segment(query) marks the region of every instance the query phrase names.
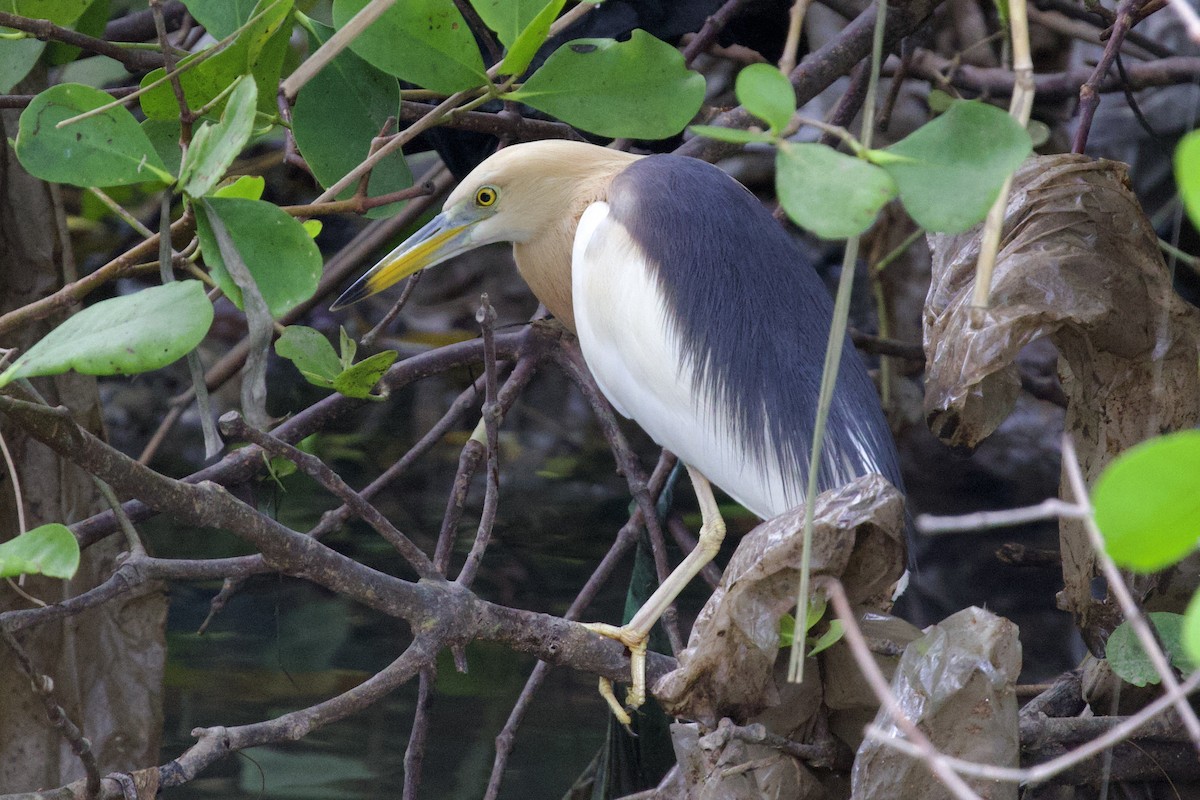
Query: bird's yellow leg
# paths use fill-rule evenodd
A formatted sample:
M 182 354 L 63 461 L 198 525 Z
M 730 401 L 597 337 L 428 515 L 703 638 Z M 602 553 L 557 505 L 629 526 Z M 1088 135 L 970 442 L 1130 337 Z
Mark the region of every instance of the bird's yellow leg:
M 726 529 L 709 482 L 700 472 L 688 465 L 688 472 L 698 499 L 702 517 L 702 525 L 696 547 L 665 580 L 626 625 L 620 627 L 602 624 L 593 624 L 586 626 L 597 633 L 617 640 L 627 647 L 631 654 L 631 684 L 626 700 L 627 707 L 637 708 L 644 702 L 646 694 L 645 666 L 646 658 L 646 646 L 650 630 L 684 588 L 716 555 L 724 538 Z M 629 716 L 622 711 L 617 713 L 618 706 L 612 694 L 611 683 L 601 678 L 601 692 L 619 720 L 624 722 Z
M 613 688 L 613 682 L 609 679 L 605 677 L 599 677 L 598 691 L 609 707 L 614 716 L 621 724 L 627 728 L 632 724 L 632 719 L 625 709 L 616 698 Z

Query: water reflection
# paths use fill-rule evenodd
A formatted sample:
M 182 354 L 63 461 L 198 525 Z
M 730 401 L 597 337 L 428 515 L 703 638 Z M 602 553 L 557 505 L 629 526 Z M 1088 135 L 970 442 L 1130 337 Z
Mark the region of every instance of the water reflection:
M 194 742 L 189 731 L 198 726 L 249 724 L 300 709 L 350 689 L 397 658 L 410 639 L 403 624 L 299 580 L 264 575 L 248 582 L 202 636 L 196 635 L 219 583 L 172 586 L 163 761 L 170 759 Z M 556 374 L 539 376 L 505 425 L 500 508 L 493 541 L 474 589 L 487 599 L 540 612 L 562 613 L 605 552 L 626 516 L 627 493 L 581 402 Z M 175 798 L 398 798 L 403 784 L 403 761 L 416 699 L 415 680 L 366 712 L 329 726 L 290 746 L 252 749 L 217 764 L 197 780 L 170 793 Z M 441 654 L 420 796 L 434 798 L 480 797 L 494 757 L 494 742 L 535 660 L 497 645 L 477 643 L 468 647 L 469 674 L 457 674 L 448 653 Z M 559 798 L 589 763 L 604 739 L 607 717 L 591 677 L 560 668 L 552 672 L 521 729 L 501 797 Z M 430 422 L 430 407 L 439 413 L 472 376 L 425 382 L 350 421 L 356 427 L 328 433 L 310 444 L 355 486 L 362 486 L 410 446 Z M 465 433 L 458 433 L 376 500 L 382 511 L 421 546 L 431 553 Z M 268 481 L 257 485 L 258 500 L 290 527 L 304 531 L 336 503 L 303 475 L 282 478 L 283 490 Z M 241 542 L 219 531 L 186 531 L 160 520 L 145 529 L 152 547 L 162 556 L 229 556 L 248 552 Z M 339 551 L 384 571 L 410 576 L 391 548 L 364 524 L 354 524 L 324 540 Z M 590 611 L 589 618 L 616 621 L 623 605 L 625 576 L 618 576 Z M 459 564 L 474 534 L 483 485 L 478 479 L 459 530 Z

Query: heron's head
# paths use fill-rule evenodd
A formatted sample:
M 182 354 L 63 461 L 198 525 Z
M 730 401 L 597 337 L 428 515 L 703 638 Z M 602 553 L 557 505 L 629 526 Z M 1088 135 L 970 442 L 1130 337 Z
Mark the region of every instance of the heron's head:
M 574 236 L 574 226 L 582 209 L 581 200 L 598 199 L 613 176 L 637 157 L 585 143 L 554 140 L 519 144 L 502 149 L 475 168 L 446 199 L 442 212 L 386 256 L 338 299 L 333 309 L 354 303 L 389 287 L 405 277 L 483 245 L 499 242 L 525 244 L 550 232 L 570 238 Z

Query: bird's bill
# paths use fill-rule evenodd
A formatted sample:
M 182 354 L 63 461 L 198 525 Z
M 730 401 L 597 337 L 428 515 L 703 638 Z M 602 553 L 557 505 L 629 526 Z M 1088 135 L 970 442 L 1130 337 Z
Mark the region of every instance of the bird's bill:
M 402 279 L 478 246 L 476 242 L 471 241 L 470 233 L 474 220 L 466 222 L 452 221 L 448 212 L 442 212 L 391 252 L 357 281 L 331 306 L 331 310 L 336 310 L 359 301 L 384 290 Z

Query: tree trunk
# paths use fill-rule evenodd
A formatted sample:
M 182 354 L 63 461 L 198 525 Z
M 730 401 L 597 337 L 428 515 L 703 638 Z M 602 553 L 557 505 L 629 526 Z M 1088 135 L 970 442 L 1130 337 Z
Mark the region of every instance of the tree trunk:
M 157 763 L 162 717 L 162 682 L 165 657 L 165 594 L 160 590 L 105 605 L 66 620 L 44 624 L 16 635 L 39 671 L 53 678 L 54 698 L 90 741 L 102 774 Z M 11 146 L 0 152 L 0 314 L 54 292 L 62 283 L 63 249 L 50 188 L 21 169 Z M 43 703 L 34 695 L 7 647 L 0 647 L 0 792 L 14 792 L 61 785 L 84 776 L 82 765 L 58 730 L 49 724 Z M 89 474 L 63 461 L 0 417 L 0 430 L 16 462 L 28 529 L 49 522 L 72 523 L 103 509 L 103 500 Z M 30 577 L 23 582 L 23 591 L 49 604 L 80 594 L 106 579 L 125 543 L 118 537 L 112 537 L 86 550 L 76 577 L 69 582 Z M 96 380 L 73 372 L 59 377 L 35 380 L 33 384 L 51 406 L 66 405 L 84 427 L 99 434 L 103 428 Z M 7 540 L 20 533 L 12 479 L 5 468 L 0 475 L 0 540 Z M 56 318 L 29 325 L 0 342 L 0 346 L 26 348 L 63 320 Z M 31 603 L 6 584 L 0 582 L 0 611 L 31 607 Z M 0 111 L 0 137 L 16 137 L 18 111 Z M 15 92 L 36 93 L 45 81 L 28 80 Z

